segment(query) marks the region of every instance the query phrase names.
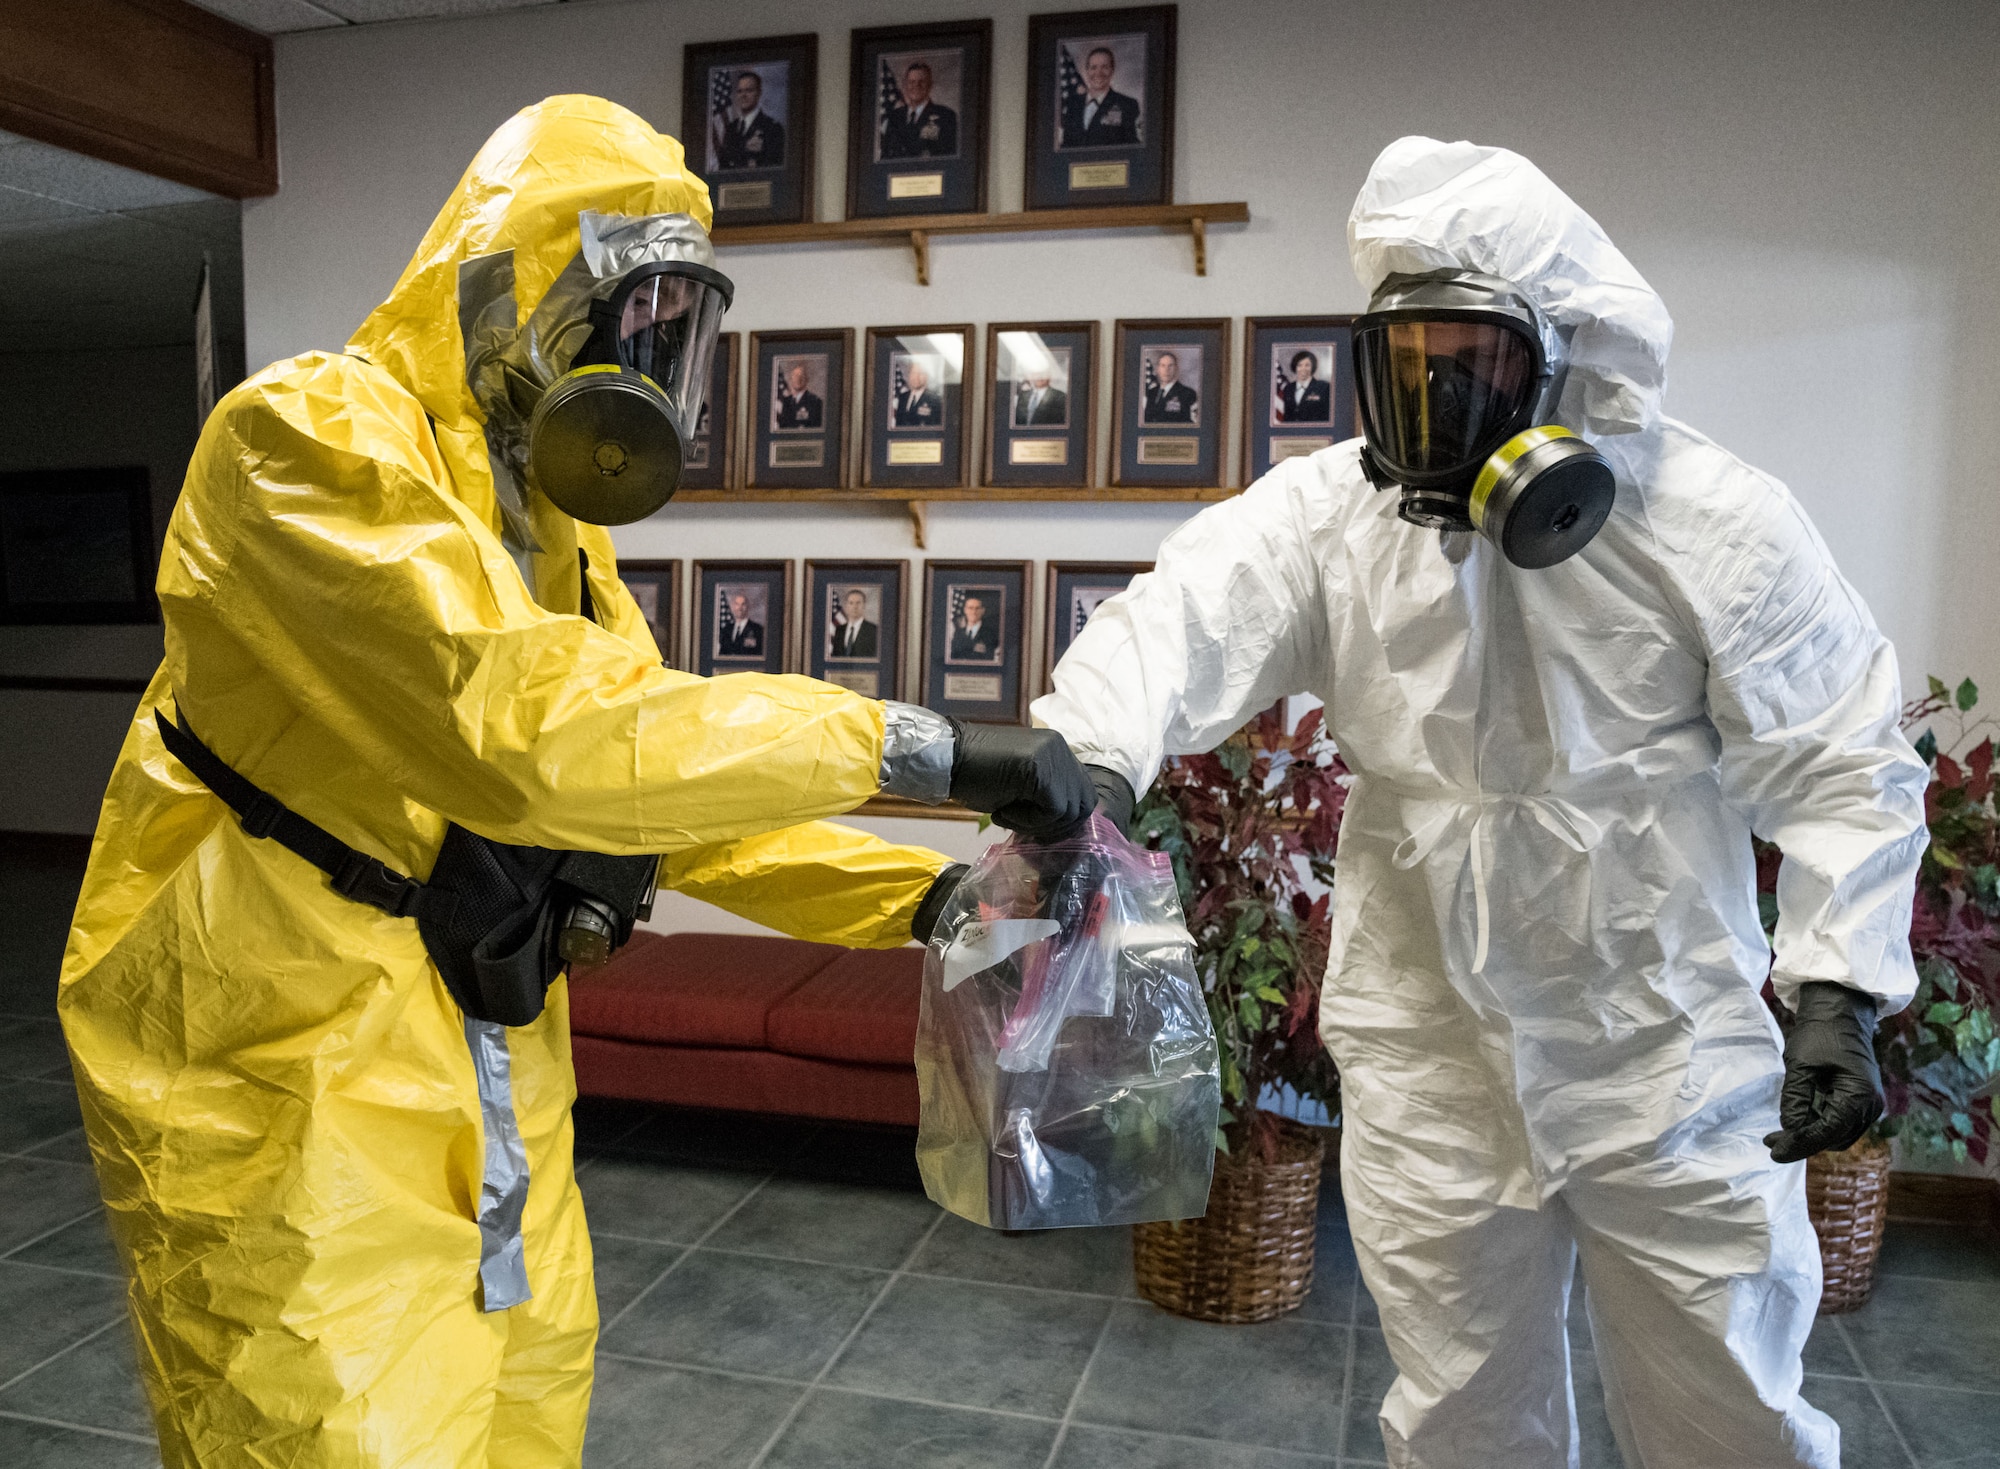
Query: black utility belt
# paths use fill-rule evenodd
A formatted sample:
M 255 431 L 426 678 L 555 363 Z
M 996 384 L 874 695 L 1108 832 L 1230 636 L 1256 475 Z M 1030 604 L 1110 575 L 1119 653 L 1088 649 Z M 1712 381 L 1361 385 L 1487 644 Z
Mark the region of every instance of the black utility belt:
M 335 891 L 397 917 L 414 918 L 425 946 L 455 1000 L 472 1018 L 514 1026 L 529 1024 L 543 1013 L 547 989 L 572 961 L 600 962 L 628 940 L 635 922 L 649 916 L 660 859 L 656 856 L 618 856 L 500 843 L 451 823 L 427 881 L 419 882 L 354 848 L 288 807 L 228 766 L 187 728 L 156 710 L 155 720 L 167 749 L 230 807 L 251 837 L 273 839 L 326 874 Z

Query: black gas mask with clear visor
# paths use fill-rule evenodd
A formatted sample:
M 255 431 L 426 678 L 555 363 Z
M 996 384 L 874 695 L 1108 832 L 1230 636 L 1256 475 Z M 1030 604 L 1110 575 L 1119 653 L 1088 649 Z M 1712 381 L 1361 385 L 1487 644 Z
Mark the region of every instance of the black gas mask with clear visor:
M 733 297 L 732 283 L 716 269 L 693 261 L 674 260 L 641 265 L 626 273 L 608 294 L 591 300 L 588 334 L 565 372 L 542 393 L 527 422 L 527 464 L 534 483 L 557 507 L 581 521 L 614 526 L 645 518 L 664 506 L 679 486 L 687 441 L 696 429 L 721 319 Z
M 1528 568 L 1550 567 L 1572 556 L 1594 537 L 1611 511 L 1615 480 L 1607 461 L 1587 443 L 1552 421 L 1568 367 L 1567 341 L 1534 302 L 1506 280 L 1473 272 L 1449 270 L 1387 277 L 1353 328 L 1353 353 L 1364 439 L 1361 464 L 1377 488 L 1400 487 L 1402 519 L 1433 528 L 1476 531 L 1496 544 L 1512 563 Z

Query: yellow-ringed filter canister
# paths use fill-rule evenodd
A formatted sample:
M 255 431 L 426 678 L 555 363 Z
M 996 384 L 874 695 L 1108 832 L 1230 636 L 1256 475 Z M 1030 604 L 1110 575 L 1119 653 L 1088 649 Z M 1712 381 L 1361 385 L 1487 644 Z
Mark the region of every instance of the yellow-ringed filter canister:
M 1497 545 L 1513 564 L 1539 570 L 1562 562 L 1582 548 L 1596 535 L 1611 511 L 1616 481 L 1608 462 L 1593 447 L 1564 427 L 1544 424 L 1514 435 L 1487 459 L 1475 481 L 1468 506 L 1473 527 Z

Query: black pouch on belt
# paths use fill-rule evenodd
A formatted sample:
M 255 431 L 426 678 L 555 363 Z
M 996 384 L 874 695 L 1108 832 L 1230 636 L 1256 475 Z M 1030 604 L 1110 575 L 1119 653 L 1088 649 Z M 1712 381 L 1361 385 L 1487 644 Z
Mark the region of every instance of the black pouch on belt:
M 533 1022 L 543 1011 L 547 989 L 574 958 L 597 962 L 626 942 L 636 921 L 648 916 L 660 858 L 654 855 L 618 856 L 504 844 L 451 824 L 426 882 L 419 883 L 349 845 L 283 804 L 232 769 L 187 729 L 156 710 L 156 723 L 167 749 L 234 810 L 249 836 L 273 839 L 327 874 L 335 891 L 398 917 L 414 917 L 426 949 L 461 1009 L 474 1018 L 515 1027 Z
M 542 1013 L 547 988 L 569 963 L 561 938 L 587 900 L 605 927 L 603 953 L 621 947 L 647 906 L 659 859 L 651 856 L 625 857 L 504 844 L 451 825 L 414 911 L 424 943 L 455 999 L 470 1015 L 512 1026 L 530 1023 Z

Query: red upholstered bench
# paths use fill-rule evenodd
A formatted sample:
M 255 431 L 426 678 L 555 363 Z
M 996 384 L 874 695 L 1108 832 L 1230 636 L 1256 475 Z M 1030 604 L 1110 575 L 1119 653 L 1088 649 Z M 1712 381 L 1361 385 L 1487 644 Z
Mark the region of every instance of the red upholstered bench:
M 583 1095 L 845 1120 L 911 1125 L 918 1121 L 918 1094 L 913 1060 L 923 957 L 921 949 L 852 950 L 773 937 L 687 933 L 664 936 L 641 931 L 605 966 L 573 979 L 570 986 L 572 1048 L 579 1091 Z

